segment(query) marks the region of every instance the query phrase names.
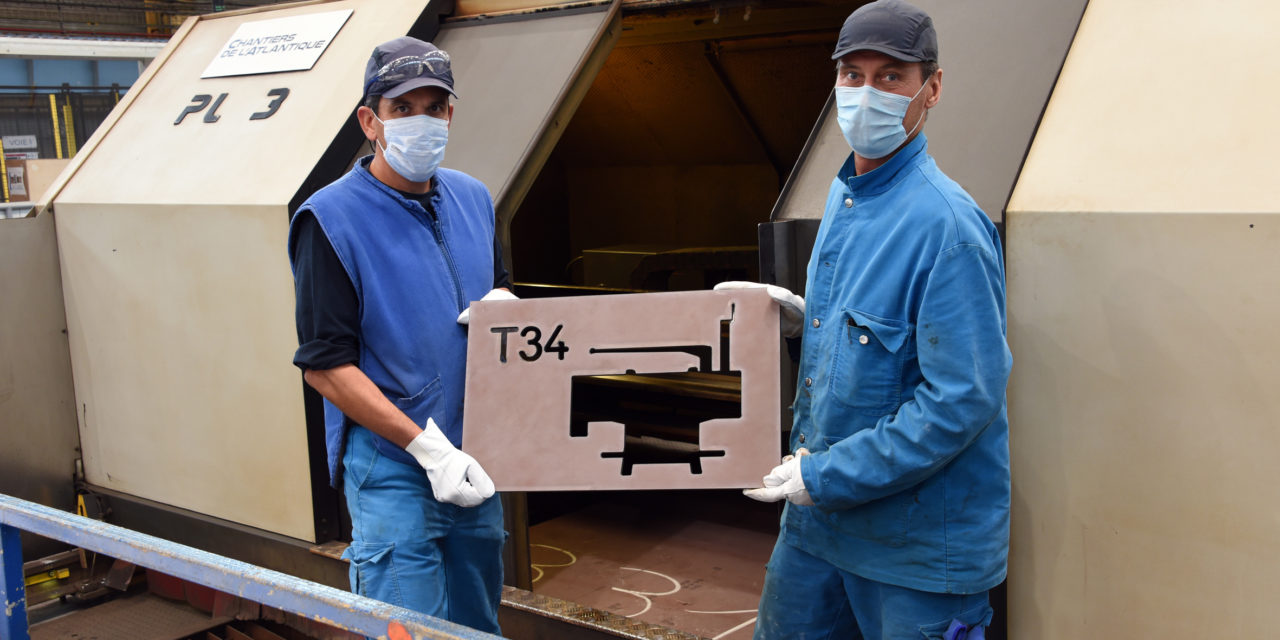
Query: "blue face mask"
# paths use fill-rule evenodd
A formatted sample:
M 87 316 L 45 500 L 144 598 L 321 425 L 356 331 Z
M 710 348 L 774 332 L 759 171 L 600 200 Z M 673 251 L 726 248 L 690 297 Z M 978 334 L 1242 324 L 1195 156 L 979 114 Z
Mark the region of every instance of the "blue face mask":
M 382 147 L 386 162 L 398 174 L 410 182 L 420 183 L 428 181 L 435 173 L 443 158 L 448 138 L 448 120 L 422 115 L 417 115 L 383 121 L 374 116 L 383 125 L 386 146 Z
M 887 156 L 900 146 L 911 134 L 903 129 L 903 120 L 910 104 L 922 91 L 927 82 L 911 98 L 878 90 L 866 85 L 859 87 L 836 87 L 837 119 L 843 135 L 855 153 L 863 158 L 876 159 Z M 918 128 L 924 117 L 924 111 L 912 129 L 912 133 Z

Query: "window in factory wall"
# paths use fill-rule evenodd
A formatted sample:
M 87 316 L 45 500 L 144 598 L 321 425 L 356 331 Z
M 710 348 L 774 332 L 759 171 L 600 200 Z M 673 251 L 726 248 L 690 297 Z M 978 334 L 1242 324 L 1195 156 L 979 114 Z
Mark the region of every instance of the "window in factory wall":
M 758 37 L 734 40 L 702 40 L 635 46 L 621 42 L 610 55 L 510 224 L 513 272 L 518 282 L 621 291 L 704 290 L 723 280 L 758 280 L 757 225 L 765 221 L 833 83 L 826 34 Z

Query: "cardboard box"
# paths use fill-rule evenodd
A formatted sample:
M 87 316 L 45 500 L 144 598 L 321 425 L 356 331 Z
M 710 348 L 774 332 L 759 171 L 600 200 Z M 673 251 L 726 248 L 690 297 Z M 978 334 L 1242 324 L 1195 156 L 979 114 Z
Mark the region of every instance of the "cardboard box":
M 72 159 L 49 159 L 25 160 L 28 200 L 36 202 L 42 199 L 46 192 L 53 184 L 61 173 L 70 163 Z

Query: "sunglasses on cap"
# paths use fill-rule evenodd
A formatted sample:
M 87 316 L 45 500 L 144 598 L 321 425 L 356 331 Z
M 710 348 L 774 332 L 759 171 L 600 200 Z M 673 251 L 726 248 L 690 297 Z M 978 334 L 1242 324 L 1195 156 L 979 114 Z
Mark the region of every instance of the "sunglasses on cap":
M 422 55 L 401 57 L 390 61 L 376 72 L 365 91 L 365 95 L 379 95 L 407 80 L 427 76 L 435 77 L 452 84 L 449 55 L 444 50 L 435 50 Z

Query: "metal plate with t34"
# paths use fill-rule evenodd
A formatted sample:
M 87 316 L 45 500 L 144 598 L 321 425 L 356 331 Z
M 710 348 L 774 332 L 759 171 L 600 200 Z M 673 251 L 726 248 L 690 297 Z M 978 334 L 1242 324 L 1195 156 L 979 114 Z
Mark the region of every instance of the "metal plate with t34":
M 778 309 L 763 290 L 733 290 L 535 299 L 474 303 L 471 310 L 463 448 L 481 463 L 501 491 L 733 488 L 760 486 L 760 478 L 779 461 Z

